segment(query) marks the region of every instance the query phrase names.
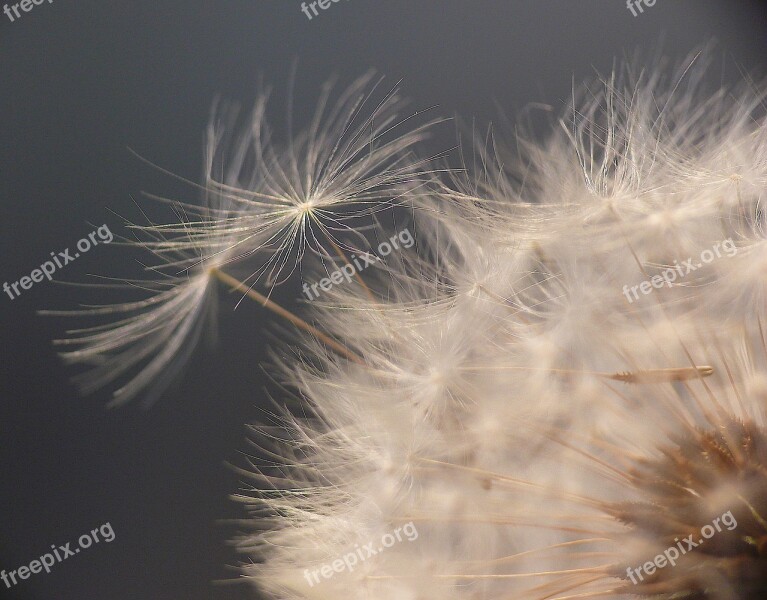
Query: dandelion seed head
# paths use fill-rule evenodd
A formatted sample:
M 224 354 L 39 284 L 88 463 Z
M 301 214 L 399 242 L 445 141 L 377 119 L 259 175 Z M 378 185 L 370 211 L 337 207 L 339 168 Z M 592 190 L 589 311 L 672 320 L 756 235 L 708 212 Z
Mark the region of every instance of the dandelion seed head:
M 339 573 L 298 596 L 350 589 L 361 597 L 561 599 L 654 597 L 705 600 L 754 600 L 763 594 L 760 519 L 763 515 L 765 396 L 767 374 L 759 196 L 767 175 L 759 94 L 743 88 L 743 98 L 704 84 L 705 56 L 699 70 L 687 62 L 669 81 L 659 72 L 618 72 L 578 91 L 549 140 L 518 139 L 518 162 L 502 158 L 494 140 L 477 148 L 478 161 L 428 193 L 412 195 L 423 254 L 376 267 L 383 292 L 372 300 L 359 290 L 331 291 L 313 313 L 335 337 L 353 341 L 365 363 L 348 367 L 327 356 L 324 371 L 290 367 L 290 379 L 323 421 L 316 430 L 300 420 L 293 424 L 312 444 L 290 468 L 289 479 L 315 481 L 308 515 L 277 525 L 256 544 L 262 561 L 247 572 L 272 592 L 275 573 L 299 590 L 302 567 L 342 555 L 352 539 L 330 540 L 308 560 L 296 547 L 296 537 L 317 535 L 312 514 L 334 513 L 356 544 L 411 519 L 419 528 L 418 542 L 394 547 L 353 573 Z M 626 579 L 626 568 L 640 565 L 728 510 L 744 525 L 706 541 L 712 543 L 636 586 Z M 622 292 L 669 269 L 679 276 L 674 285 L 656 284 L 630 303 Z M 717 243 L 733 250 L 680 275 L 680 267 Z M 253 504 L 278 513 L 296 502 L 255 495 Z
M 667 600 L 681 596 L 698 600 L 733 598 L 748 600 L 760 598 L 767 592 L 767 523 L 762 516 L 767 514 L 767 479 L 763 469 L 767 456 L 767 432 L 752 423 L 727 418 L 716 430 L 699 430 L 678 439 L 673 446 L 661 449 L 662 457 L 637 464 L 632 473 L 632 482 L 642 493 L 639 502 L 614 504 L 607 510 L 630 527 L 630 535 L 645 539 L 650 549 L 656 548 L 658 554 L 688 537 L 694 545 L 681 544 L 685 552 L 673 568 L 659 569 L 634 586 L 627 587 L 625 592 Z
M 254 484 L 242 490 L 254 530 L 236 540 L 248 560 L 242 571 L 271 598 L 465 599 L 506 598 L 521 600 L 654 597 L 663 600 L 757 600 L 765 596 L 767 404 L 767 302 L 763 194 L 767 180 L 767 132 L 763 96 L 753 85 L 728 88 L 707 83 L 708 58 L 704 52 L 674 69 L 662 63 L 646 70 L 627 67 L 578 89 L 546 139 L 519 134 L 510 155 L 490 136 L 477 144 L 475 161 L 454 174 L 427 167 L 410 155 L 425 130 L 387 137 L 402 121 L 398 94 L 387 94 L 373 111 L 361 111 L 371 97 L 364 78 L 332 103 L 326 86 L 311 124 L 284 145 L 276 144 L 265 118 L 266 98 L 259 100 L 244 134 L 231 144 L 224 122 L 212 126 L 205 188 L 214 202 L 197 221 L 144 229 L 155 240 L 148 246 L 166 267 L 184 269 L 147 301 L 117 308 L 139 314 L 86 333 L 74 358 L 102 361 L 104 376 L 150 361 L 128 384 L 128 396 L 172 372 L 194 345 L 202 312 L 211 299 L 210 274 L 223 265 L 243 264 L 249 282 L 282 283 L 310 250 L 326 260 L 325 240 L 335 244 L 340 231 L 367 240 L 351 223 L 406 199 L 412 202 L 419 247 L 391 254 L 358 276 L 327 291 L 307 308 L 307 318 L 319 326 L 274 359 L 295 402 L 274 412 L 271 427 L 253 429 L 262 463 L 252 465 Z M 637 583 L 627 581 L 627 573 L 730 511 L 738 524 Z M 418 540 L 402 542 L 311 584 L 306 576 L 410 522 L 418 527 Z M 351 353 L 340 355 L 327 344 L 336 339 Z M 376 220 L 374 234 L 390 233 Z

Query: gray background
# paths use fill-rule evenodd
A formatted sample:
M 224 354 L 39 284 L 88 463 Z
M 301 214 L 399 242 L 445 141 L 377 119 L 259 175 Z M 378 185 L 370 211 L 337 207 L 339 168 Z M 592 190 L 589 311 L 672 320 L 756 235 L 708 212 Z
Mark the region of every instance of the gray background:
M 610 69 L 613 59 L 638 48 L 653 49 L 662 40 L 667 53 L 678 58 L 715 36 L 730 66 L 721 75 L 730 81 L 738 77 L 737 65 L 763 75 L 767 50 L 764 8 L 753 1 L 663 0 L 634 18 L 622 0 L 343 0 L 309 22 L 296 0 L 57 0 L 36 7 L 13 24 L 0 13 L 0 281 L 14 281 L 104 222 L 117 234 L 121 221 L 106 209 L 136 218 L 129 196 L 142 190 L 198 197 L 131 156 L 127 147 L 174 172 L 195 179 L 200 175 L 202 135 L 215 94 L 250 105 L 260 79 L 275 86 L 274 107 L 283 105 L 292 60 L 298 59 L 295 120 L 304 121 L 322 82 L 334 72 L 345 85 L 373 66 L 392 84 L 403 77 L 403 89 L 417 108 L 439 105 L 441 113 L 487 123 L 499 104 L 510 116 L 533 100 L 560 106 L 568 96 L 572 80 Z M 11 570 L 109 520 L 117 536 L 8 591 L 0 584 L 0 597 L 35 599 L 229 599 L 250 597 L 242 586 L 210 583 L 236 575 L 223 566 L 239 559 L 224 542 L 238 527 L 220 521 L 243 516 L 227 496 L 243 488 L 242 480 L 223 463 L 243 464 L 245 423 L 258 419 L 268 391 L 279 393 L 259 367 L 274 336 L 274 323 L 256 306 L 245 304 L 232 315 L 230 298 L 222 299 L 220 346 L 197 352 L 185 377 L 153 410 L 104 410 L 107 393 L 79 398 L 50 343 L 68 323 L 35 315 L 42 308 L 72 308 L 78 300 L 91 300 L 84 290 L 41 282 L 13 301 L 0 294 L 0 569 Z M 117 247 L 96 248 L 56 275 L 59 280 L 86 281 L 88 273 L 111 274 L 130 270 L 131 264 Z M 454 143 L 450 126 L 433 143 L 438 150 Z M 298 290 L 282 291 L 289 300 Z

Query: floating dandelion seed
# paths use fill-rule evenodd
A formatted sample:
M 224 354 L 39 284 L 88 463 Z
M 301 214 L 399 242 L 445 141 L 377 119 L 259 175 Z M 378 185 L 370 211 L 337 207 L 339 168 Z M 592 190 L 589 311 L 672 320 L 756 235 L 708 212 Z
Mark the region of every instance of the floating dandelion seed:
M 372 76 L 365 76 L 342 93 L 335 107 L 329 104 L 332 86 L 326 85 L 309 128 L 290 141 L 283 152 L 276 150 L 265 122 L 266 94 L 257 103 L 250 125 L 228 153 L 226 142 L 232 136 L 215 113 L 208 134 L 205 185 L 200 186 L 206 197 L 203 207 L 146 194 L 152 198 L 172 205 L 183 218 L 176 224 L 131 225 L 141 248 L 150 252 L 158 263 L 147 269 L 159 275 L 159 279 L 126 281 L 153 294 L 145 300 L 73 311 L 43 311 L 50 315 L 90 317 L 122 315 L 119 320 L 95 327 L 68 331 L 69 338 L 56 341 L 58 345 L 77 348 L 62 352 L 65 362 L 87 364 L 96 368 L 75 378 L 84 392 L 91 392 L 124 376 L 128 380 L 114 392 L 113 405 L 122 404 L 143 393 L 145 405 L 155 401 L 188 361 L 215 304 L 217 279 L 318 338 L 323 344 L 352 362 L 362 363 L 362 359 L 349 348 L 252 288 L 265 272 L 270 286 L 274 285 L 293 253 L 300 261 L 308 244 L 320 256 L 329 256 L 323 241 L 345 258 L 335 236 L 338 230 L 350 230 L 342 221 L 390 207 L 398 185 L 415 181 L 424 162 L 414 160 L 409 150 L 425 137 L 429 123 L 407 129 L 410 119 L 396 116 L 405 104 L 394 88 L 371 108 L 377 84 L 370 86 Z M 242 281 L 221 270 L 231 264 L 248 273 Z
M 398 188 L 406 183 L 415 186 L 429 160 L 414 159 L 412 152 L 415 145 L 426 138 L 428 130 L 437 120 L 414 124 L 420 114 L 401 117 L 405 104 L 396 87 L 377 100 L 376 96 L 382 80 L 373 83 L 373 76 L 367 74 L 341 93 L 335 105 L 331 104 L 332 83 L 324 86 L 310 126 L 283 145 L 276 144 L 266 120 L 268 93 L 261 96 L 240 136 L 232 136 L 235 118 L 226 118 L 226 112 L 215 110 L 209 131 L 205 188 L 207 193 L 220 196 L 230 207 L 224 214 L 218 213 L 190 226 L 163 226 L 166 232 L 190 234 L 193 243 L 217 249 L 223 245 L 234 259 L 260 254 L 248 281 L 264 278 L 268 286 L 288 279 L 307 249 L 321 256 L 328 256 L 327 245 L 337 246 L 345 234 L 354 234 L 354 223 L 374 213 L 385 210 L 397 203 Z M 162 252 L 169 247 L 158 243 L 153 249 Z
M 67 331 L 68 337 L 54 342 L 66 349 L 60 354 L 67 364 L 87 364 L 92 368 L 76 377 L 75 381 L 84 393 L 90 393 L 122 377 L 126 380 L 114 393 L 111 406 L 123 404 L 142 394 L 145 407 L 154 402 L 181 371 L 214 313 L 216 305 L 215 272 L 227 259 L 226 249 L 221 247 L 221 252 L 197 246 L 187 240 L 160 255 L 161 261 L 146 269 L 156 276 L 152 279 L 125 280 L 121 287 L 139 289 L 150 295 L 144 300 L 101 306 L 94 306 L 72 311 L 43 311 L 43 314 L 85 318 L 110 318 L 109 322 L 97 326 Z M 150 244 L 164 244 L 162 230 L 142 227 L 138 230 L 150 237 Z

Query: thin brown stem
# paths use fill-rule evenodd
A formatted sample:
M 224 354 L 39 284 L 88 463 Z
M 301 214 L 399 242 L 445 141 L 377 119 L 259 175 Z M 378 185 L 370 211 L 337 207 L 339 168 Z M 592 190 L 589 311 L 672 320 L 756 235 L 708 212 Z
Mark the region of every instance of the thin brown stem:
M 362 358 L 348 348 L 286 309 L 223 271 L 213 268 L 210 272 L 233 290 L 238 291 L 255 300 L 263 306 L 291 323 L 300 329 L 308 332 L 340 355 L 355 363 L 362 365 L 366 364 Z

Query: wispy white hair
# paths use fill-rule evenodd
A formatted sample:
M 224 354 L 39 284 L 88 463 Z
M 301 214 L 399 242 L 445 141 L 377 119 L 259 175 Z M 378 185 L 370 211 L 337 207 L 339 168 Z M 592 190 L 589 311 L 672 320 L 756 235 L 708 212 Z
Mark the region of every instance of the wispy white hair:
M 734 600 L 763 598 L 767 584 L 767 357 L 763 191 L 767 183 L 767 135 L 762 84 L 751 82 L 727 88 L 711 81 L 705 52 L 674 69 L 662 62 L 644 70 L 628 66 L 579 88 L 546 137 L 519 137 L 516 156 L 503 154 L 501 143 L 478 145 L 476 165 L 450 177 L 428 168 L 410 152 L 425 134 L 421 128 L 384 142 L 397 123 L 395 94 L 387 94 L 368 119 L 356 120 L 368 98 L 361 81 L 330 110 L 326 89 L 310 127 L 278 152 L 264 123 L 265 100 L 258 103 L 248 130 L 230 146 L 218 127 L 211 128 L 205 187 L 218 203 L 194 222 L 140 229 L 156 239 L 147 245 L 168 265 L 185 269 L 149 300 L 104 310 L 139 314 L 105 327 L 75 333 L 72 361 L 101 360 L 95 384 L 148 360 L 117 397 L 130 397 L 176 368 L 194 342 L 200 313 L 210 298 L 210 271 L 244 260 L 254 281 L 266 273 L 272 283 L 293 271 L 290 254 L 308 245 L 327 258 L 326 240 L 347 263 L 335 232 L 356 233 L 345 217 L 373 214 L 404 196 L 413 204 L 417 244 L 376 263 L 357 280 L 329 288 L 308 312 L 327 337 L 306 338 L 295 354 L 279 354 L 284 380 L 300 404 L 278 411 L 272 424 L 253 427 L 260 450 L 252 465 L 253 487 L 242 492 L 255 532 L 243 534 L 238 543 L 249 559 L 242 572 L 272 598 L 424 600 L 627 598 Z M 633 582 L 629 572 L 728 511 L 739 524 L 645 581 Z M 382 544 L 407 524 L 418 528 L 417 538 Z M 326 340 L 340 340 L 347 352 L 332 352 Z
M 644 72 L 627 67 L 578 91 L 547 140 L 523 139 L 521 164 L 484 153 L 482 180 L 439 183 L 433 193 L 417 192 L 414 199 L 421 252 L 380 266 L 389 283 L 386 296 L 372 300 L 361 290 L 331 290 L 316 309 L 318 321 L 365 360 L 352 365 L 309 343 L 325 366 L 290 364 L 287 378 L 313 413 L 310 420 L 284 414 L 281 431 L 291 431 L 269 450 L 276 464 L 258 469 L 251 502 L 265 528 L 240 543 L 255 560 L 245 571 L 274 598 L 513 598 L 517 599 L 628 598 L 638 593 L 669 599 L 706 590 L 706 599 L 756 598 L 754 584 L 731 574 L 725 555 L 698 553 L 641 590 L 627 579 L 626 568 L 642 564 L 666 548 L 668 531 L 684 531 L 677 508 L 692 525 L 714 510 L 731 510 L 758 532 L 765 481 L 733 486 L 731 476 L 764 472 L 764 451 L 746 452 L 732 472 L 704 462 L 712 443 L 737 456 L 746 437 L 766 445 L 765 363 L 761 196 L 767 182 L 763 87 L 752 82 L 727 89 L 708 85 L 706 56 L 690 59 L 666 78 L 663 64 Z M 734 249 L 631 300 L 622 291 L 678 264 L 730 238 Z M 418 527 L 418 541 L 388 548 L 353 568 L 332 569 L 337 560 L 411 521 Z M 683 466 L 699 459 L 709 478 L 691 481 Z M 745 551 L 747 570 L 757 579 L 765 561 Z M 670 478 L 664 494 L 648 484 L 653 476 Z M 657 529 L 645 522 L 645 506 L 656 506 Z M 664 457 L 687 456 L 674 473 Z M 727 540 L 737 547 L 748 535 Z M 277 441 L 262 431 L 256 439 Z

